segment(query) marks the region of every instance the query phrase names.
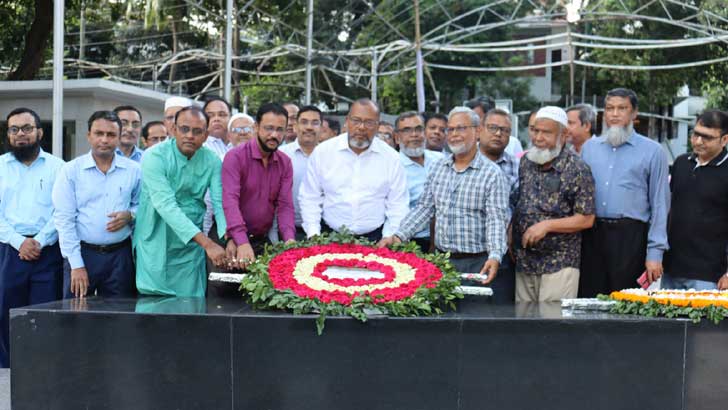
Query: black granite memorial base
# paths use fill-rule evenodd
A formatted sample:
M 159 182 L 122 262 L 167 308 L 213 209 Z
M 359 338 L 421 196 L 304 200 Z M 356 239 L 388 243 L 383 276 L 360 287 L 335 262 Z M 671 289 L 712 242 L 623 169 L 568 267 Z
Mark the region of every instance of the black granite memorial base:
M 697 326 L 686 320 L 652 319 L 604 314 L 572 314 L 561 309 L 559 304 L 524 304 L 501 306 L 472 301 L 463 302 L 458 312 L 430 318 L 373 318 L 364 324 L 350 318 L 329 318 L 323 336 L 317 336 L 312 316 L 252 311 L 240 301 L 223 299 L 143 298 L 136 300 L 89 299 L 82 305 L 65 301 L 12 310 L 11 325 L 12 409 L 231 409 L 276 410 L 326 409 L 367 410 L 527 409 L 592 410 L 658 409 L 725 410 L 726 385 L 723 376 L 728 368 L 728 326 L 703 323 Z

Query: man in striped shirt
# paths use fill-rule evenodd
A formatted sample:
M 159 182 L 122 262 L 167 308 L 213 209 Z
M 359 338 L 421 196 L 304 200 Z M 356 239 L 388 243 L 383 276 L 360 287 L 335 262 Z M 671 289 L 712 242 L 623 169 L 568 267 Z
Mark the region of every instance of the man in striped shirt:
M 380 241 L 379 245 L 384 246 L 408 240 L 428 225 L 431 218 L 436 216 L 435 245 L 440 252 L 450 252 L 451 262 L 460 273 L 479 273 L 489 275 L 484 284 L 488 284 L 496 277 L 501 259 L 506 251 L 506 225 L 509 189 L 505 177 L 498 167 L 479 153 L 476 142 L 482 131 L 482 124 L 477 114 L 467 107 L 456 107 L 448 114 L 447 143 L 452 154 L 439 162 L 428 176 L 425 188 L 420 200 L 404 219 L 395 234 Z

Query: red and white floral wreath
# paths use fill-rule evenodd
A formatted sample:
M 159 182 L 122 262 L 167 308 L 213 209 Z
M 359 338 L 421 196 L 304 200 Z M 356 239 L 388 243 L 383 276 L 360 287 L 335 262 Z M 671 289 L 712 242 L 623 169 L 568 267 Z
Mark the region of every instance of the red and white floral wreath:
M 268 265 L 269 278 L 276 290 L 290 290 L 300 297 L 319 300 L 325 303 L 336 302 L 346 305 L 350 305 L 354 298 L 362 294 L 371 296 L 374 303 L 381 303 L 400 300 L 413 296 L 420 287 L 434 288 L 442 277 L 442 273 L 437 266 L 410 253 L 393 251 L 386 248 L 377 249 L 366 246 L 351 244 L 327 244 L 286 250 L 273 258 Z M 329 276 L 326 270 L 333 267 L 356 268 L 379 273 L 373 276 L 357 278 Z

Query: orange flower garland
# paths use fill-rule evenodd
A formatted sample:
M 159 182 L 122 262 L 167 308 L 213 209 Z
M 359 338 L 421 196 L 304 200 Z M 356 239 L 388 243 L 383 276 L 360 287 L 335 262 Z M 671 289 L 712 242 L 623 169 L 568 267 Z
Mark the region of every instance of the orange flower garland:
M 663 305 L 670 305 L 682 307 L 703 308 L 711 306 L 716 306 L 728 308 L 728 291 L 722 291 L 714 290 L 706 291 L 684 290 L 675 290 L 665 289 L 650 291 L 642 289 L 624 289 L 624 290 L 613 292 L 609 295 L 612 299 L 620 301 L 647 303 L 651 300 Z

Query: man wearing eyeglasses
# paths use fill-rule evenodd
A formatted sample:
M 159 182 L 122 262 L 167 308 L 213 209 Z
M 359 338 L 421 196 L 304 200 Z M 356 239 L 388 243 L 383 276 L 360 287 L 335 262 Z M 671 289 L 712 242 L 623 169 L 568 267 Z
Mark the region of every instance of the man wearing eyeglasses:
M 159 144 L 148 152 L 142 164 L 143 178 L 142 189 L 133 238 L 137 272 L 136 281 L 139 292 L 143 294 L 173 296 L 204 297 L 206 289 L 206 254 L 217 267 L 224 267 L 235 255 L 236 249 L 233 240 L 227 240 L 224 249 L 201 231 L 205 207 L 203 200 L 206 191 L 210 190 L 210 195 L 217 219 L 217 233 L 220 238 L 225 238 L 226 222 L 222 206 L 221 163 L 216 154 L 202 147 L 208 135 L 207 130 L 208 119 L 204 112 L 196 107 L 185 107 L 177 113 L 174 128 L 175 137 Z
M 295 125 L 296 125 L 299 109 L 298 105 L 292 102 L 287 102 L 282 105 L 288 113 L 287 118 L 288 123 L 287 124 L 285 139 L 283 144 L 291 143 L 296 140 L 297 136 L 296 129 Z
M 293 200 L 295 212 L 296 240 L 305 240 L 306 236 L 305 232 L 302 227 L 303 223 L 298 195 L 302 181 L 306 173 L 309 158 L 318 144 L 322 128 L 323 114 L 316 106 L 304 106 L 299 110 L 296 126 L 297 139 L 291 143 L 285 145 L 281 147 L 280 151 L 285 154 L 291 159 L 293 168 Z
M 633 126 L 638 113 L 638 99 L 634 91 L 623 88 L 609 90 L 605 98 L 604 119 L 602 136 L 588 139 L 582 148 L 582 159 L 589 165 L 595 181 L 596 219 L 594 227 L 583 232 L 582 263 L 580 273 L 580 297 L 590 297 L 636 286 L 637 280 L 644 271 L 649 282 L 657 280 L 663 273 L 662 258 L 668 247 L 666 226 L 670 202 L 668 179 L 668 164 L 666 154 L 659 143 L 635 132 Z
M 118 116 L 121 121 L 122 127 L 117 150 L 116 153 L 126 157 L 138 163 L 142 160 L 143 152 L 137 145 L 139 140 L 142 125 L 142 116 L 140 111 L 136 108 L 132 106 L 118 106 L 112 111 Z
M 209 96 L 204 104 L 203 109 L 209 120 L 208 129 L 208 136 L 203 146 L 208 149 L 214 152 L 222 162 L 232 145 L 229 141 L 229 122 L 232 106 L 224 99 L 217 96 Z M 203 225 L 203 233 L 211 235 L 213 240 L 219 240 L 215 235 L 215 219 L 218 214 L 214 214 L 211 200 L 208 192 L 205 197 L 206 210 Z
M 495 108 L 488 111 L 485 116 L 483 130 L 480 135 L 479 148 L 481 153 L 496 164 L 500 168 L 507 180 L 510 197 L 514 197 L 518 187 L 518 172 L 519 162 L 516 157 L 505 151 L 509 142 L 511 133 L 511 119 L 509 113 L 503 110 Z M 493 292 L 493 302 L 498 303 L 509 303 L 514 301 L 515 293 L 515 273 L 512 261 L 512 255 L 509 253 L 502 258 L 497 279 L 492 284 Z M 513 203 L 509 201 L 510 205 L 507 214 L 507 223 L 510 224 L 513 208 Z
M 237 113 L 231 117 L 228 124 L 229 146 L 230 149 L 246 143 L 254 137 L 254 130 L 253 125 L 255 124 L 255 120 L 249 115 L 242 113 Z
M 408 209 L 409 201 L 405 174 L 397 153 L 382 140 L 375 137 L 379 123 L 379 106 L 369 99 L 359 99 L 352 104 L 346 120 L 348 132 L 326 141 L 315 149 L 309 159 L 306 175 L 299 191 L 299 201 L 302 214 L 303 228 L 309 238 L 330 230 L 340 231 L 344 227 L 355 234 L 375 241 L 394 233 Z
M 163 122 L 159 121 L 151 121 L 146 124 L 142 129 L 141 136 L 144 143 L 145 148 L 150 148 L 155 145 L 166 140 L 168 137 L 168 131 Z
M 230 262 L 230 268 L 244 269 L 263 251 L 265 244 L 269 242 L 268 233 L 276 216 L 281 237 L 285 241 L 295 240 L 294 208 L 292 196 L 293 184 L 293 170 L 290 157 L 277 150 L 285 138 L 288 112 L 280 105 L 273 102 L 261 106 L 256 114 L 256 139 L 229 152 L 224 161 L 222 169 L 223 205 L 228 228 L 227 233 L 233 240 L 236 246 L 236 258 Z
M 164 110 L 164 117 L 163 119 L 166 130 L 167 129 L 169 137 L 173 137 L 174 133 L 173 132 L 176 113 L 180 111 L 183 108 L 188 107 L 192 105 L 192 101 L 184 97 L 174 96 L 169 98 L 165 101 Z
M 60 298 L 63 262 L 58 243 L 58 235 L 51 217 L 54 211 L 51 198 L 53 185 L 64 161 L 42 150 L 40 142 L 43 136 L 40 118 L 35 112 L 27 108 L 16 108 L 7 115 L 7 136 L 9 151 L 0 157 L 0 306 L 2 317 L 0 323 L 2 335 L 0 342 L 0 367 L 9 367 L 9 309 L 17 307 L 53 301 Z
M 113 112 L 97 111 L 89 118 L 87 139 L 92 151 L 67 163 L 59 175 L 53 188 L 54 221 L 58 231 L 61 251 L 66 261 L 64 265 L 64 298 L 82 298 L 97 292 L 100 297 L 135 296 L 134 264 L 132 253 L 131 235 L 141 189 L 141 169 L 135 161 L 116 153 L 123 127 L 119 118 Z
M 397 144 L 394 140 L 393 131 L 394 133 L 394 126 L 388 122 L 382 120 L 379 124 L 377 131 L 377 137 L 386 143 L 391 147 L 396 149 Z
M 681 155 L 673 163 L 670 185 L 672 193 L 672 203 L 668 225 L 668 236 L 670 248 L 665 254 L 664 263 L 665 270 L 661 282 L 661 287 L 667 289 L 694 289 L 698 290 L 719 289 L 728 289 L 728 266 L 726 260 L 726 250 L 728 246 L 728 152 L 725 147 L 728 142 L 728 113 L 710 109 L 699 116 L 690 139 L 693 152 Z
M 425 148 L 426 142 L 423 116 L 414 111 L 409 111 L 399 115 L 395 122 L 394 138 L 399 146 L 399 156 L 406 173 L 409 196 L 409 210 L 414 208 L 422 194 L 427 177 L 436 163 L 443 158 L 442 154 Z M 430 248 L 430 226 L 417 233 L 412 238 L 424 252 L 428 252 Z
M 500 262 L 507 249 L 506 236 L 506 215 L 508 204 L 508 190 L 505 178 L 496 165 L 478 153 L 477 139 L 482 130 L 482 122 L 474 111 L 466 107 L 454 107 L 448 115 L 447 142 L 452 154 L 437 163 L 429 175 L 422 195 L 415 208 L 408 213 L 394 235 L 386 237 L 379 242 L 379 246 L 386 246 L 408 240 L 429 225 L 432 216 L 436 217 L 435 236 L 435 246 L 440 252 L 450 252 L 450 261 L 460 273 L 480 273 L 488 276 L 482 284 L 489 284 L 496 278 Z

